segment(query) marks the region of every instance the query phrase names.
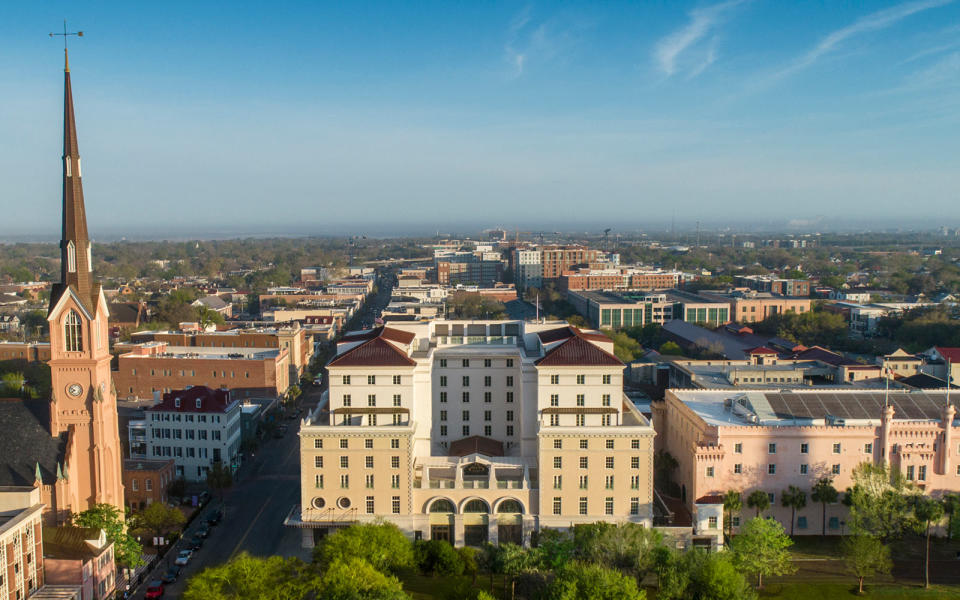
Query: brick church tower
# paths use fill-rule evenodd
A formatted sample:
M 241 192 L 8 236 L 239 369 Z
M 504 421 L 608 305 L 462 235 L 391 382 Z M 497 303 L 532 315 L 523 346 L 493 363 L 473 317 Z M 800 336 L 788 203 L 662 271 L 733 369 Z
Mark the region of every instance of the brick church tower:
M 81 512 L 96 503 L 112 504 L 122 511 L 124 504 L 121 469 L 122 452 L 119 440 L 116 395 L 111 379 L 107 304 L 100 285 L 93 282 L 91 245 L 88 235 L 81 179 L 82 175 L 75 121 L 69 64 L 65 61 L 62 231 L 61 248 L 61 281 L 53 287 L 47 319 L 50 327 L 52 395 L 50 405 L 50 434 L 67 439 L 62 482 L 58 487 L 66 497 L 56 498 L 57 509 Z

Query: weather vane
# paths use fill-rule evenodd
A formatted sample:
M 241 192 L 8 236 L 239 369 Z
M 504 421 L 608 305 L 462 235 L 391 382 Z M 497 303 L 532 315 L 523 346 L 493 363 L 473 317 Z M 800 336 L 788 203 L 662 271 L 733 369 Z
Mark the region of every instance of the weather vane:
M 83 37 L 84 34 L 83 31 L 71 32 L 67 32 L 67 26 L 65 18 L 64 20 L 63 29 L 63 33 L 56 33 L 52 32 L 48 34 L 51 38 L 55 36 L 63 36 L 64 41 L 65 63 L 65 70 L 69 72 L 69 65 L 67 49 L 67 42 L 68 36 L 74 35 L 78 37 Z

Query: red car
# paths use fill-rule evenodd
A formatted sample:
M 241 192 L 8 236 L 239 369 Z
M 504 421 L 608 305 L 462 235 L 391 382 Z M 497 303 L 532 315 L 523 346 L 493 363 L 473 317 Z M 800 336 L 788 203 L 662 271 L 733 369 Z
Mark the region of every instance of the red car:
M 157 580 L 149 583 L 146 591 L 145 598 L 148 600 L 160 598 L 164 597 L 164 585 L 162 581 Z

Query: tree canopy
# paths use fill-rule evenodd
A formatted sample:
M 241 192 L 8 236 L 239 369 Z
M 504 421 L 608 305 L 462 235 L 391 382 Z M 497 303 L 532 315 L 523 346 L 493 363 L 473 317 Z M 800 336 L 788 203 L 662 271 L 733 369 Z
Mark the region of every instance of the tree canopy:
M 788 549 L 793 543 L 785 533 L 781 524 L 773 519 L 756 517 L 750 520 L 741 528 L 740 532 L 731 542 L 731 548 L 740 568 L 757 576 L 757 588 L 762 588 L 763 576 L 787 574 L 795 571 Z
M 364 560 L 380 572 L 396 574 L 415 566 L 413 547 L 400 529 L 390 522 L 355 524 L 327 536 L 314 549 L 314 559 L 324 570 L 337 561 L 343 561 L 349 558 L 359 558 Z
M 97 503 L 87 510 L 72 516 L 71 522 L 76 526 L 103 529 L 108 540 L 114 543 L 114 554 L 116 562 L 121 566 L 130 567 L 135 567 L 143 564 L 142 553 L 142 547 L 129 532 L 120 512 L 115 506 L 104 503 Z

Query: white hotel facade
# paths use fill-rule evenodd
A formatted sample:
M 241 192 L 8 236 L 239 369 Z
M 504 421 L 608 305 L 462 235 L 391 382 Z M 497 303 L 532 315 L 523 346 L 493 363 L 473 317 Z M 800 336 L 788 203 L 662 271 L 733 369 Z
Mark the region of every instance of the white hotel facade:
M 562 528 L 599 520 L 653 524 L 653 427 L 622 392 L 622 363 L 613 354 L 613 342 L 600 334 L 581 331 L 562 322 L 532 324 L 519 321 L 438 321 L 422 323 L 400 323 L 343 337 L 328 368 L 330 386 L 317 408 L 301 422 L 301 504 L 288 516 L 287 525 L 303 528 L 303 545 L 310 546 L 325 533 L 348 524 L 382 518 L 397 524 L 413 539 L 446 539 L 456 545 L 505 542 L 528 543 L 531 533 L 542 527 Z

